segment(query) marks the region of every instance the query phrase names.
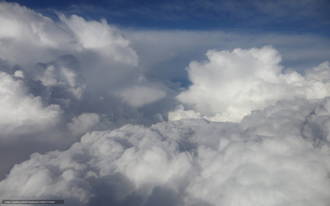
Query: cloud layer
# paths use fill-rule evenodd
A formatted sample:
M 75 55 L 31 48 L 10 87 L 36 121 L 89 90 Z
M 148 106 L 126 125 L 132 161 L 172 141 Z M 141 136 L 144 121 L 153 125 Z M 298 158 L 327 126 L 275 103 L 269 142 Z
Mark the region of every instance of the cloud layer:
M 149 127 L 130 125 L 111 131 L 102 131 L 89 133 L 83 136 L 81 140 L 65 151 L 54 151 L 43 155 L 33 154 L 29 160 L 14 167 L 6 179 L 0 182 L 0 194 L 8 199 L 17 197 L 37 199 L 54 198 L 64 199 L 70 205 L 153 205 L 159 203 L 166 205 L 221 205 L 225 206 L 242 205 L 258 205 L 327 206 L 330 200 L 330 162 L 329 158 L 330 152 L 330 98 L 317 101 L 311 101 L 300 99 L 282 102 L 246 117 L 241 123 L 214 123 L 203 120 L 185 120 L 159 123 Z

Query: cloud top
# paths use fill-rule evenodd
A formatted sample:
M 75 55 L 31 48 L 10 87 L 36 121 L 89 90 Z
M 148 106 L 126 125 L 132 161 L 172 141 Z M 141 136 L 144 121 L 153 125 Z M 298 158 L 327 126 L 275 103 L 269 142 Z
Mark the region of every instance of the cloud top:
M 235 49 L 232 51 L 221 51 L 211 50 L 206 53 L 207 60 L 199 62 L 195 61 L 191 62 L 188 68 L 189 79 L 193 83 L 189 88 L 178 95 L 178 100 L 184 104 L 207 117 L 209 119 L 217 121 L 239 121 L 253 110 L 262 109 L 269 105 L 273 104 L 279 100 L 286 99 L 293 99 L 297 97 L 301 97 L 309 99 L 316 99 L 326 97 L 330 92 L 330 85 L 325 79 L 330 73 L 329 63 L 326 62 L 315 68 L 303 75 L 293 71 L 286 70 L 280 65 L 281 57 L 277 50 L 271 47 L 261 47 L 263 48 L 243 49 Z

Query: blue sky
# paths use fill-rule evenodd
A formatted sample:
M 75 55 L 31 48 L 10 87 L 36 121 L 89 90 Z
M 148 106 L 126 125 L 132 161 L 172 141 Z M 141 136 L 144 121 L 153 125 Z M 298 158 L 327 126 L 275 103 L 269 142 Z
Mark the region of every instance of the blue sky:
M 175 1 L 153 0 L 136 1 L 128 0 L 101 0 L 97 1 L 87 0 L 80 0 L 76 1 L 70 0 L 10 0 L 10 1 L 19 3 L 46 14 L 51 15 L 56 10 L 70 14 L 75 13 L 91 19 L 96 19 L 105 18 L 111 23 L 126 27 L 156 29 L 219 30 L 234 30 L 254 32 L 271 31 L 290 33 L 314 33 L 326 36 L 330 35 L 330 20 L 329 16 L 330 4 L 329 0 L 291 0 L 283 1 L 275 0 L 271 1 L 249 0 L 245 1 L 239 0 L 221 0 L 217 1 L 213 0 L 179 0 Z

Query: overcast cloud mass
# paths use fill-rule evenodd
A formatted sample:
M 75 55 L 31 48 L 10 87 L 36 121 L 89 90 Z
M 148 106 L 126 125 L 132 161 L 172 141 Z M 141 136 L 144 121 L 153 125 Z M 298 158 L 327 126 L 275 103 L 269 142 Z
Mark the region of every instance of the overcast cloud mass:
M 47 15 L 49 11 L 39 8 L 35 10 L 16 3 L 0 1 L 0 199 L 63 199 L 66 205 L 79 206 L 130 205 L 245 206 L 330 206 L 330 38 L 315 33 L 253 32 L 223 29 L 196 30 L 172 29 L 153 29 L 122 26 L 117 22 L 113 24 L 107 15 L 100 19 L 80 14 L 87 10 L 104 14 L 104 10 L 99 7 L 73 6 L 69 7 L 70 12 L 57 4 L 55 15 Z M 246 5 L 223 1 L 224 8 L 216 7 L 214 2 L 208 0 L 202 6 L 196 1 L 185 9 L 178 3 L 175 10 L 188 14 L 198 8 L 209 9 L 215 12 L 241 12 L 237 17 L 251 14 L 242 12 Z M 259 14 L 264 13 L 278 20 L 287 17 L 296 1 L 285 4 L 260 3 L 251 0 L 251 7 Z M 303 1 L 302 6 L 310 5 L 310 13 L 303 14 L 298 12 L 294 22 L 302 21 L 308 16 L 319 21 L 320 25 L 328 25 L 328 18 L 315 13 L 319 7 L 310 1 Z M 173 7 L 162 5 L 159 21 L 165 21 L 164 11 L 173 11 Z M 128 15 L 136 15 L 137 10 L 122 10 Z M 171 16 L 176 20 L 188 18 L 182 14 Z M 151 9 L 158 6 L 145 6 L 145 12 L 151 15 Z M 282 12 L 274 14 L 272 9 L 282 9 Z M 201 19 L 210 18 L 201 12 Z

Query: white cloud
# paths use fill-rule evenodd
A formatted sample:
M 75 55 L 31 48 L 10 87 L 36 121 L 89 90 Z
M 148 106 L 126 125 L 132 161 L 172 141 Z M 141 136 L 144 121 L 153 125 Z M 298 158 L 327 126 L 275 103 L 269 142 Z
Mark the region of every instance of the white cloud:
M 89 131 L 97 125 L 101 120 L 100 116 L 98 114 L 94 113 L 84 113 L 76 117 L 74 117 L 70 123 L 68 125 L 69 130 L 74 134 L 72 135 L 78 136 L 84 134 Z
M 23 66 L 35 63 L 39 61 L 45 62 L 53 60 L 53 58 L 62 54 L 72 53 L 81 56 L 83 52 L 90 51 L 98 53 L 106 58 L 119 62 L 136 65 L 137 63 L 137 56 L 134 50 L 130 48 L 129 41 L 122 37 L 119 31 L 106 23 L 105 21 L 100 22 L 94 21 L 88 21 L 80 17 L 74 15 L 70 17 L 60 16 L 60 21 L 56 22 L 51 19 L 44 16 L 29 9 L 16 4 L 1 2 L 0 7 L 0 24 L 3 28 L 0 32 L 0 57 L 13 63 L 17 63 Z
M 58 104 L 65 112 L 66 119 L 72 119 L 73 116 L 88 112 L 110 113 L 108 109 L 101 106 L 106 101 L 99 101 L 99 96 L 104 96 L 109 107 L 121 107 L 120 97 L 113 95 L 125 88 L 133 87 L 140 73 L 137 67 L 138 57 L 135 51 L 130 45 L 130 41 L 124 37 L 121 31 L 103 20 L 99 21 L 87 20 L 76 15 L 68 16 L 59 13 L 59 18 L 54 20 L 18 4 L 5 2 L 0 2 L 0 23 L 1 27 L 0 36 L 0 69 L 21 79 L 32 94 L 40 97 L 43 102 L 50 104 Z M 150 91 L 158 94 L 154 97 L 150 94 L 146 95 L 147 99 L 143 102 L 135 99 L 133 104 L 145 104 L 155 101 L 164 94 L 156 89 Z
M 1 72 L 0 73 L 0 122 L 1 135 L 2 138 L 16 134 L 28 134 L 33 133 L 47 129 L 47 128 L 55 125 L 59 120 L 61 114 L 61 110 L 58 105 L 54 105 L 44 106 L 40 98 L 29 94 L 22 81 L 14 78 L 8 74 Z
M 16 4 L 1 2 L 0 7 L 0 24 L 3 28 L 0 32 L 0 43 L 1 47 L 0 52 L 0 58 L 15 64 L 19 64 L 23 66 L 31 65 L 39 61 L 47 61 L 51 60 L 52 56 L 58 54 L 55 49 L 67 49 L 71 46 L 70 42 L 74 41 L 72 35 L 64 30 L 50 19 L 39 14 L 29 9 Z
M 53 91 L 60 88 L 65 91 L 70 93 L 77 98 L 81 98 L 85 90 L 86 85 L 83 83 L 87 82 L 89 87 L 93 89 L 99 89 L 96 85 L 106 81 L 111 86 L 116 88 L 129 79 L 140 71 L 134 70 L 138 63 L 138 58 L 136 53 L 130 46 L 130 42 L 122 35 L 120 30 L 110 25 L 105 21 L 88 21 L 81 17 L 75 15 L 67 17 L 61 14 L 57 21 L 51 19 L 22 6 L 12 3 L 0 2 L 0 24 L 2 28 L 0 32 L 0 60 L 7 63 L 7 67 L 18 68 L 24 73 L 28 80 L 41 81 L 43 86 L 51 88 L 49 91 Z M 64 99 L 68 97 L 60 97 Z
M 185 110 L 183 105 L 179 105 L 175 110 L 169 112 L 168 115 L 168 119 L 169 121 L 173 121 L 185 119 L 199 119 L 203 118 L 207 119 L 207 117 L 201 115 L 200 113 L 193 110 Z
M 123 108 L 119 98 L 114 99 L 114 93 L 125 87 L 129 87 L 130 83 L 135 81 L 135 77 L 139 72 L 136 68 L 139 61 L 136 53 L 130 45 L 130 41 L 123 36 L 120 30 L 104 21 L 90 21 L 78 16 L 64 16 L 60 14 L 60 18 L 52 19 L 18 4 L 5 2 L 0 2 L 0 70 L 1 74 L 0 91 L 0 115 L 1 143 L 0 154 L 1 158 L 0 179 L 9 168 L 17 162 L 25 160 L 31 152 L 36 151 L 43 152 L 47 150 L 68 147 L 78 136 L 92 128 L 95 121 L 104 121 L 103 127 L 110 122 L 104 119 L 110 114 L 113 107 Z M 92 113 L 104 117 L 99 120 L 92 116 L 78 116 L 84 113 Z M 108 102 L 98 100 L 98 96 L 105 96 Z M 128 113 L 125 109 L 121 109 L 126 117 Z M 6 155 L 11 157 L 5 159 Z M 76 126 L 81 128 L 71 128 Z
M 17 70 L 16 72 L 15 70 L 14 77 L 23 79 L 24 77 L 24 72 L 20 70 Z
M 201 120 L 185 120 L 159 123 L 149 127 L 128 125 L 112 131 L 100 131 L 87 134 L 80 141 L 65 151 L 57 151 L 42 155 L 34 153 L 30 160 L 17 165 L 13 168 L 7 178 L 0 182 L 0 192 L 4 198 L 16 197 L 27 198 L 63 198 L 69 205 L 94 205 L 106 201 L 114 205 L 128 204 L 133 201 L 135 205 L 153 205 L 162 200 L 168 205 L 220 205 L 224 206 L 241 205 L 251 206 L 260 205 L 266 206 L 281 205 L 304 206 L 314 205 L 319 206 L 327 206 L 330 200 L 330 186 L 329 182 L 330 164 L 329 157 L 330 153 L 329 142 L 330 98 L 313 101 L 301 99 L 280 102 L 261 111 L 255 112 L 241 123 L 220 123 Z
M 159 100 L 165 97 L 166 96 L 166 92 L 159 88 L 147 86 L 133 86 L 133 87 L 122 90 L 119 94 L 120 98 L 125 102 L 131 106 L 134 107 L 141 107 L 147 104 L 149 104 Z
M 116 61 L 123 62 L 130 64 L 137 65 L 138 58 L 134 50 L 130 48 L 129 42 L 127 39 L 123 38 L 119 30 L 109 26 L 105 20 L 100 21 L 102 22 L 94 21 L 86 21 L 81 17 L 74 15 L 69 18 L 62 16 L 60 17 L 62 21 L 72 32 L 75 36 L 78 42 L 78 48 L 85 49 L 90 49 L 94 51 L 98 52 L 106 58 L 111 58 Z
M 292 99 L 298 97 L 304 97 L 310 99 L 315 99 L 322 98 L 330 94 L 330 84 L 324 76 L 328 76 L 330 71 L 329 64 L 325 63 L 303 75 L 293 71 L 288 71 L 284 72 L 280 64 L 281 58 L 278 52 L 274 49 L 270 47 L 263 47 L 259 49 L 255 48 L 247 50 L 241 49 L 235 49 L 232 51 L 219 51 L 211 50 L 207 52 L 207 60 L 202 62 L 191 62 L 188 68 L 189 79 L 193 83 L 189 88 L 178 95 L 178 100 L 193 108 L 211 120 L 220 121 L 239 121 L 253 110 L 262 109 L 282 99 Z

